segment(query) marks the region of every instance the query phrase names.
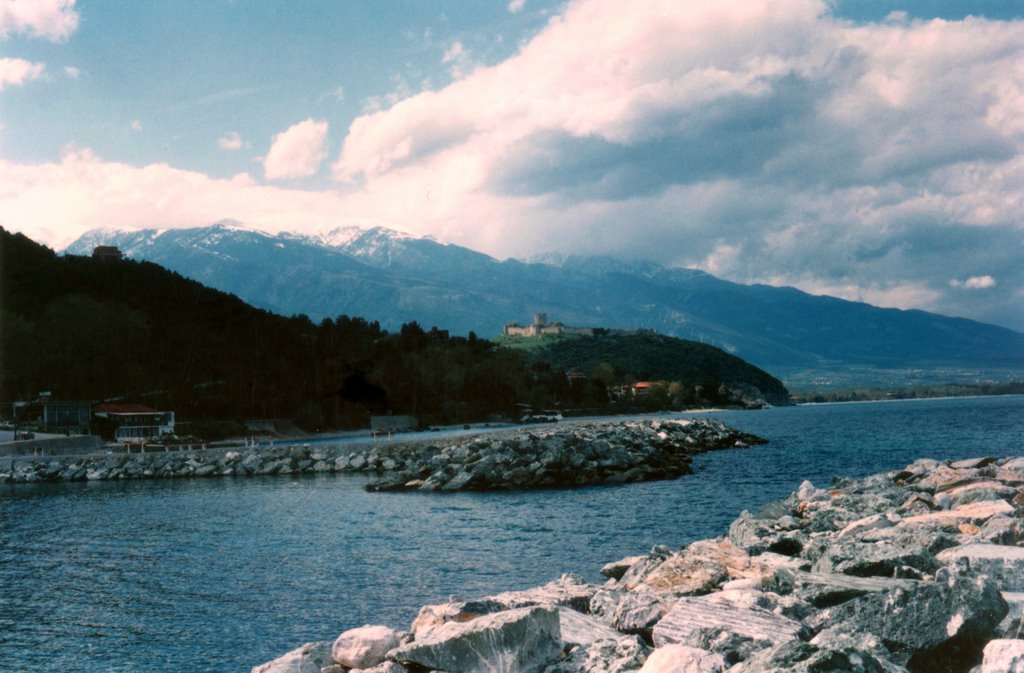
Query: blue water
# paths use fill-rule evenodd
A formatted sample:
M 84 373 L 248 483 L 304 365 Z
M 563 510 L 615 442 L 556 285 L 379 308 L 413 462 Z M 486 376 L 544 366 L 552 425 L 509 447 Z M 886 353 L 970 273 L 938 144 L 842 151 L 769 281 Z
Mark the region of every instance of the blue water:
M 657 543 L 676 545 L 722 534 L 738 512 L 786 496 L 806 478 L 823 485 L 834 475 L 856 476 L 901 467 L 917 457 L 958 458 L 979 455 L 1024 455 L 1024 396 L 812 406 L 714 414 L 731 425 L 772 440 L 767 446 L 705 454 L 695 460 L 696 473 L 675 481 L 562 491 L 480 494 L 373 494 L 362 491 L 365 477 L 346 475 L 0 486 L 0 666 L 9 673 L 36 671 L 215 673 L 244 672 L 307 641 L 332 639 L 342 630 L 372 622 L 406 629 L 422 604 L 541 584 L 571 570 L 594 580 L 602 563 L 645 551 Z

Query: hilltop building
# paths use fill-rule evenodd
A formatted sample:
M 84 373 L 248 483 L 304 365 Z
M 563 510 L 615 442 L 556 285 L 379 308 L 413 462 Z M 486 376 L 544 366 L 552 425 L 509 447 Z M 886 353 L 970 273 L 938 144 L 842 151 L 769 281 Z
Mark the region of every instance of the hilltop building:
M 94 247 L 91 258 L 105 261 L 119 261 L 123 259 L 123 255 L 117 246 L 111 246 L 102 245 Z
M 594 334 L 593 328 L 584 328 L 568 327 L 559 322 L 547 323 L 547 313 L 535 313 L 532 324 L 525 326 L 521 326 L 516 322 L 507 323 L 503 330 L 503 335 L 519 337 L 538 337 L 548 335 L 554 335 L 569 334 L 590 336 Z

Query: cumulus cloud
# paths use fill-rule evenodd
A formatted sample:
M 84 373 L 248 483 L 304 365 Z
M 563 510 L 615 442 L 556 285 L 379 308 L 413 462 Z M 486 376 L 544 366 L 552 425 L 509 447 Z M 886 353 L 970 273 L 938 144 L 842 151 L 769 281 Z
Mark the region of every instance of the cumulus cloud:
M 238 133 L 234 131 L 230 131 L 220 138 L 218 140 L 218 146 L 222 149 L 230 151 L 240 150 L 248 145 L 245 143 Z
M 650 258 L 668 264 L 700 267 L 739 281 L 789 283 L 813 292 L 824 288 L 898 307 L 922 306 L 978 314 L 952 297 L 943 266 L 968 254 L 1018 288 L 1024 280 L 1017 261 L 1024 211 L 1019 189 L 1024 173 L 1024 21 L 916 21 L 896 15 L 881 23 L 857 24 L 833 18 L 821 0 L 728 3 L 656 1 L 623 5 L 611 0 L 577 0 L 506 62 L 476 70 L 443 89 L 412 95 L 354 121 L 332 168 L 337 178 L 362 184 L 366 194 L 419 183 L 430 196 L 429 211 L 446 201 L 454 208 L 435 220 L 416 214 L 417 224 L 432 233 L 497 252 L 527 255 L 546 248 Z M 472 221 L 477 205 L 493 215 Z
M 520 12 L 524 9 L 526 0 L 512 0 L 508 3 L 507 8 L 510 13 L 516 13 Z
M 142 131 L 143 127 L 142 123 L 139 119 L 135 119 L 130 123 L 130 127 L 133 132 L 138 132 Z
M 461 41 L 455 41 L 446 51 L 442 58 L 442 62 L 449 65 L 450 69 L 450 73 L 453 79 L 461 79 L 471 72 L 473 64 L 470 54 Z
M 898 16 L 866 25 L 835 19 L 824 0 L 778 0 L 759 2 L 574 0 L 504 63 L 472 69 L 443 88 L 416 92 L 399 78 L 391 94 L 367 101 L 364 113 L 352 122 L 330 170 L 342 186 L 337 193 L 306 193 L 207 178 L 157 165 L 135 170 L 81 157 L 17 174 L 21 189 L 0 200 L 0 222 L 7 198 L 20 205 L 33 196 L 76 222 L 109 216 L 104 200 L 133 206 L 136 192 L 163 206 L 142 206 L 139 225 L 180 221 L 198 225 L 229 217 L 259 226 L 315 227 L 334 211 L 367 223 L 411 229 L 503 257 L 555 250 L 648 259 L 670 265 L 704 268 L 731 280 L 785 285 L 903 308 L 924 308 L 1023 328 L 1024 265 L 1020 265 L 1024 206 L 1024 21 L 920 21 Z M 308 119 L 276 136 L 263 164 L 267 179 L 313 175 L 324 159 L 328 123 Z M 93 176 L 109 170 L 118 185 L 139 183 L 138 192 L 99 190 Z M 460 42 L 445 54 L 450 65 L 467 52 Z M 177 198 L 201 188 L 214 198 Z M 967 288 L 968 281 L 987 277 L 992 286 Z M 77 179 L 90 187 L 65 195 Z
M 272 232 L 294 229 L 297 222 L 311 232 L 335 226 L 362 223 L 338 214 L 346 212 L 345 203 L 337 193 L 291 190 L 259 185 L 248 173 L 241 173 L 229 179 L 213 179 L 201 173 L 176 169 L 164 164 L 153 164 L 141 167 L 103 160 L 87 148 L 68 146 L 59 161 L 34 165 L 21 164 L 0 159 L 0 220 L 5 228 L 21 232 L 58 249 L 64 247 L 88 229 L 104 226 L 130 229 L 148 227 L 170 228 L 207 225 L 227 217 Z
M 69 77 L 73 79 L 77 79 L 80 75 L 80 69 L 76 67 L 72 66 L 65 66 L 64 69 L 65 74 Z
M 292 126 L 282 133 L 275 135 L 270 149 L 264 161 L 264 171 L 266 179 L 296 178 L 309 176 L 315 174 L 326 157 L 326 141 L 329 123 L 308 119 Z
M 42 76 L 45 70 L 45 65 L 42 63 L 34 63 L 23 59 L 15 58 L 0 58 L 0 92 L 9 85 L 20 86 L 27 82 L 38 78 Z
M 0 0 L 0 37 L 5 37 L 11 34 L 25 34 L 50 40 L 56 42 L 67 39 L 77 28 L 79 16 L 75 8 L 75 0 Z

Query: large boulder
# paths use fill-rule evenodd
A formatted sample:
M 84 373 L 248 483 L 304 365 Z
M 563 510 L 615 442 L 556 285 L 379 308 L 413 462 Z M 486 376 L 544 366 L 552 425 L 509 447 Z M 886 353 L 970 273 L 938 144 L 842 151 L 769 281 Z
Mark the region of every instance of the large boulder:
M 859 577 L 833 573 L 816 573 L 785 569 L 778 569 L 769 586 L 781 594 L 791 594 L 817 608 L 827 608 L 870 593 L 883 593 L 898 587 L 911 588 L 917 584 L 911 580 L 874 577 Z
M 1024 640 L 1009 639 L 991 641 L 984 647 L 983 659 L 980 673 L 1024 673 Z
M 594 595 L 590 604 L 590 612 L 599 619 L 609 624 L 622 633 L 650 635 L 650 630 L 674 605 L 675 599 L 654 594 L 611 590 L 601 590 Z
M 569 607 L 580 612 L 588 612 L 592 596 L 601 588 L 597 585 L 589 584 L 577 575 L 568 573 L 563 575 L 559 579 L 542 586 L 520 591 L 505 592 L 487 597 L 484 601 L 492 601 L 502 605 L 507 608 L 518 608 L 536 605 L 557 605 Z
M 334 663 L 331 653 L 331 642 L 311 642 L 303 645 L 271 661 L 255 667 L 251 669 L 251 673 L 320 673 L 321 669 Z
M 481 616 L 498 612 L 507 609 L 505 605 L 489 599 L 465 601 L 454 601 L 447 603 L 422 606 L 412 625 L 412 631 L 417 638 L 422 638 L 427 631 L 451 621 L 460 622 L 466 622 Z
M 763 640 L 778 644 L 799 638 L 804 633 L 804 627 L 798 622 L 760 607 L 743 607 L 726 600 L 717 600 L 712 595 L 693 598 L 680 598 L 671 611 L 656 624 L 653 630 L 653 643 L 657 646 L 674 643 L 684 643 L 695 634 L 705 629 L 717 629 L 755 640 Z
M 745 550 L 726 539 L 696 541 L 680 553 L 669 558 L 655 568 L 634 588 L 638 591 L 645 591 L 678 595 L 702 595 L 715 590 L 731 578 L 744 578 L 761 577 L 764 571 Z
M 618 581 L 617 586 L 628 590 L 635 590 L 652 573 L 667 560 L 673 557 L 673 551 L 665 545 L 656 545 L 645 555 L 638 558 L 625 572 Z
M 592 616 L 583 614 L 566 607 L 558 607 L 561 638 L 564 646 L 588 645 L 594 642 L 602 640 L 616 640 L 623 635 Z
M 923 582 L 910 587 L 898 587 L 884 593 L 869 594 L 822 611 L 819 625 L 823 632 L 863 633 L 877 636 L 891 654 L 891 660 L 916 673 L 956 673 L 967 671 L 981 659 L 982 648 L 1007 612 L 1007 605 L 994 583 L 981 579 L 954 579 L 947 583 Z M 819 633 L 817 638 L 827 637 Z
M 387 652 L 399 646 L 400 642 L 400 634 L 386 626 L 372 626 L 368 625 L 343 632 L 334 642 L 332 648 L 332 655 L 335 662 L 346 667 L 362 669 L 375 666 L 383 662 Z
M 834 650 L 821 648 L 805 642 L 793 641 L 755 654 L 747 660 L 729 669 L 729 673 L 906 673 L 906 669 L 869 653 L 855 650 Z
M 536 606 L 481 616 L 466 622 L 449 622 L 428 631 L 424 637 L 390 652 L 388 658 L 403 664 L 411 664 L 433 670 L 450 671 L 462 673 L 491 673 L 496 670 L 511 673 L 527 673 L 540 670 L 555 660 L 562 648 L 558 609 L 552 606 Z
M 974 576 L 985 576 L 997 583 L 1001 590 L 1016 592 L 1024 591 L 1024 548 L 990 544 L 970 544 L 944 550 L 937 555 L 938 560 L 945 564 L 957 567 L 959 573 Z
M 907 523 L 936 522 L 955 525 L 961 523 L 970 523 L 979 525 L 996 515 L 1012 515 L 1015 511 L 1014 507 L 1004 500 L 986 500 L 957 506 L 947 510 L 943 510 L 907 517 L 902 522 Z
M 601 574 L 612 579 L 618 580 L 636 563 L 644 558 L 643 556 L 630 556 L 623 559 L 605 564 L 600 571 Z
M 940 563 L 926 547 L 911 541 L 892 540 L 885 544 L 878 544 L 877 539 L 869 540 L 838 538 L 822 542 L 825 546 L 812 567 L 812 572 L 823 573 L 838 573 L 863 577 L 885 577 L 904 576 L 919 577 L 924 574 L 930 574 L 940 567 Z

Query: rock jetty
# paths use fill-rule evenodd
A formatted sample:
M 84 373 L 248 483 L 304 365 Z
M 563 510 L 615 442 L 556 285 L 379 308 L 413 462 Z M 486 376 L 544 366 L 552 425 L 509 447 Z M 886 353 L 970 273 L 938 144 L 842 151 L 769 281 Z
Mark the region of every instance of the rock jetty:
M 333 642 L 312 642 L 254 669 L 252 673 L 405 673 L 426 671 L 532 673 L 766 673 L 770 672 L 951 673 L 1024 673 L 1024 523 L 1024 458 L 982 458 L 949 462 L 919 460 L 902 470 L 858 479 L 836 479 L 825 489 L 805 481 L 791 496 L 754 512 L 744 511 L 721 538 L 699 541 L 677 550 L 660 545 L 643 554 L 609 563 L 600 572 L 609 579 L 599 585 L 570 574 L 541 587 L 425 606 L 407 631 L 372 625 L 344 632 Z
M 528 426 L 460 440 L 324 445 L 299 445 L 246 449 L 221 449 L 144 453 L 114 453 L 83 456 L 21 457 L 0 461 L 0 483 L 248 476 L 356 472 L 384 475 L 370 487 L 375 490 L 420 488 L 426 490 L 499 489 L 565 486 L 672 478 L 689 472 L 690 456 L 703 451 L 762 443 L 760 439 L 705 418 L 574 424 L 552 427 Z
M 604 483 L 621 483 L 676 478 L 691 471 L 690 464 L 694 454 L 717 449 L 741 447 L 764 443 L 763 439 L 730 428 L 720 422 L 707 419 L 666 420 L 579 424 L 524 431 L 504 436 L 482 436 L 441 447 L 433 446 L 415 454 L 408 454 L 401 469 L 367 485 L 366 489 L 375 491 L 392 490 L 452 491 L 568 487 Z

